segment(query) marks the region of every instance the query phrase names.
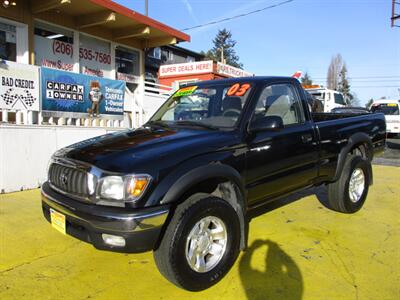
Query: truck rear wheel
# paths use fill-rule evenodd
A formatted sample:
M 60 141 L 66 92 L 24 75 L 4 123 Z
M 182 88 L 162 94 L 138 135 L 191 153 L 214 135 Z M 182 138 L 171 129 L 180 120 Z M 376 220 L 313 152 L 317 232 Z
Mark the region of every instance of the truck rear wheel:
M 178 206 L 161 242 L 159 247 L 154 252 L 154 257 L 158 268 L 162 275 L 179 287 L 192 291 L 198 291 L 203 290 L 217 283 L 228 272 L 238 256 L 240 240 L 240 226 L 238 217 L 235 211 L 229 203 L 217 197 L 192 197 Z
M 366 199 L 370 183 L 370 171 L 369 161 L 364 159 L 360 156 L 354 155 L 349 155 L 347 158 L 339 180 L 328 185 L 328 199 L 330 207 L 331 208 L 336 211 L 344 213 L 354 213 L 361 209 Z

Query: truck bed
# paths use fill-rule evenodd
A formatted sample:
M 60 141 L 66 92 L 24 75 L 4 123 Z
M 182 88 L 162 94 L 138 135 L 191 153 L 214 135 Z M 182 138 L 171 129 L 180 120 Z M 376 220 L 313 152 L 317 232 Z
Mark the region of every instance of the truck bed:
M 325 113 L 314 113 L 313 111 L 312 116 L 314 122 L 318 122 L 334 120 L 347 118 L 351 117 L 355 117 L 365 115 L 369 115 L 370 113 Z

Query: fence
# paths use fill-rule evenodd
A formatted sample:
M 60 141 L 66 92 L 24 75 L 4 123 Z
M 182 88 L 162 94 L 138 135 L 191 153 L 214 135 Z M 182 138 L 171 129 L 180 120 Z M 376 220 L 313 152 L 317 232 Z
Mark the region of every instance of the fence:
M 146 81 L 144 93 L 140 93 L 139 89 L 133 93 L 126 87 L 125 94 L 125 105 L 124 120 L 116 120 L 104 118 L 82 118 L 44 117 L 42 112 L 38 112 L 26 110 L 14 110 L 0 109 L 0 122 L 4 124 L 27 125 L 75 126 L 78 127 L 97 127 L 120 128 L 138 128 L 160 107 L 173 91 L 172 87 Z

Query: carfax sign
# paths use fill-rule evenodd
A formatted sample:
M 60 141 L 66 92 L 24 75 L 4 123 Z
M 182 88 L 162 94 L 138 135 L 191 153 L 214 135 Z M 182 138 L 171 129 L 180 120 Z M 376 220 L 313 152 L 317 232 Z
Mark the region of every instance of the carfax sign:
M 121 81 L 56 70 L 41 67 L 41 80 L 42 110 L 44 115 L 62 117 L 72 117 L 76 118 L 92 116 L 93 117 L 100 117 L 115 119 L 123 119 L 124 106 L 125 82 Z

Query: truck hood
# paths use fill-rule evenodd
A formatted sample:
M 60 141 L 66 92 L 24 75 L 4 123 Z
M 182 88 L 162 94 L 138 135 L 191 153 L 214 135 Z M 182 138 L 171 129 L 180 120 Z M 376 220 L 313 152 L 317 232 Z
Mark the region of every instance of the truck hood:
M 178 164 L 192 157 L 206 153 L 218 151 L 230 146 L 238 141 L 237 135 L 233 132 L 206 130 L 202 130 L 183 128 L 142 128 L 135 130 L 130 130 L 108 134 L 83 141 L 59 150 L 55 155 L 80 161 L 86 162 L 106 171 L 122 173 L 147 173 L 161 169 L 165 170 Z

